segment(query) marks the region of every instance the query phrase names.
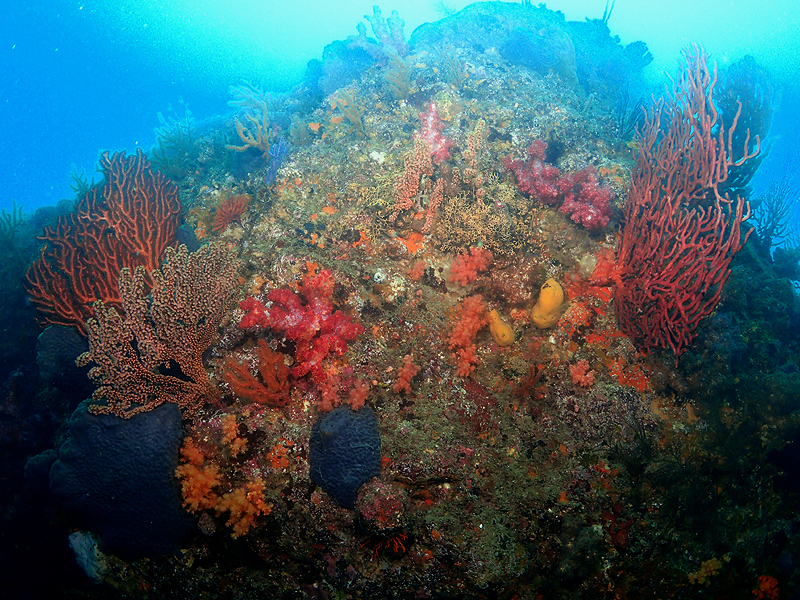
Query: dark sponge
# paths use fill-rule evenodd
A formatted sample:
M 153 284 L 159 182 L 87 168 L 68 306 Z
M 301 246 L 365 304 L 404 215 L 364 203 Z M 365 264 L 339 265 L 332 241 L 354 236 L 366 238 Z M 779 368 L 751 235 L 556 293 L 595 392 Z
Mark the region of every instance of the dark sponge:
M 134 558 L 164 554 L 176 550 L 193 526 L 193 519 L 182 509 L 179 483 L 174 475 L 182 436 L 180 411 L 175 403 L 167 403 L 126 420 L 113 415 L 94 415 L 89 413 L 85 401 L 74 412 L 70 421 L 70 437 L 59 447 L 58 458 L 50 468 L 50 487 L 64 509 L 73 514 L 79 526 L 99 535 L 112 552 L 124 558 Z
M 354 411 L 348 406 L 340 406 L 333 410 L 314 424 L 310 440 L 310 454 L 309 458 L 311 479 L 345 508 L 353 508 L 360 486 L 371 478 L 380 475 L 380 454 L 381 442 L 378 421 L 373 411 L 367 407 Z
M 40 375 L 45 382 L 58 388 L 76 400 L 72 407 L 83 398 L 87 397 L 94 390 L 94 385 L 88 377 L 88 367 L 77 367 L 75 363 L 77 357 L 90 349 L 86 340 L 74 327 L 54 325 L 46 328 L 39 336 L 37 340 L 37 363 Z

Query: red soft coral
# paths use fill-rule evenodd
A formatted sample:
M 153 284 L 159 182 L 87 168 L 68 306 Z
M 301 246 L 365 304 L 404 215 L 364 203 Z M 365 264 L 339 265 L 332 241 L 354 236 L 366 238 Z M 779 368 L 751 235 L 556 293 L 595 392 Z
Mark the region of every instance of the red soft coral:
M 319 335 L 309 340 L 298 340 L 296 348 L 296 359 L 299 364 L 293 368 L 292 373 L 295 377 L 300 377 L 310 372 L 313 380 L 317 382 L 324 381 L 325 377 L 321 362 L 331 351 L 341 356 L 347 349 L 347 342 L 353 340 L 366 330 L 362 325 L 352 322 L 350 318 L 339 310 L 321 319 L 320 324 Z
M 532 195 L 545 204 L 554 204 L 558 201 L 560 193 L 557 187 L 557 182 L 559 175 L 559 168 L 544 163 L 547 144 L 541 140 L 535 140 L 528 149 L 528 161 L 508 158 L 504 159 L 504 166 L 515 174 L 519 189 Z
M 474 370 L 474 366 L 477 362 L 476 347 L 473 342 L 478 332 L 487 323 L 486 309 L 481 294 L 465 298 L 459 309 L 456 322 L 448 340 L 449 347 L 455 351 L 455 357 L 458 361 L 457 374 L 465 378 Z
M 611 215 L 610 199 L 611 195 L 609 188 L 599 185 L 596 171 L 593 166 L 588 166 L 574 174 L 560 178 L 558 184 L 559 189 L 564 192 L 564 200 L 559 210 L 563 213 L 569 215 L 573 221 L 582 225 L 588 229 L 596 231 L 607 226 Z
M 286 338 L 296 343 L 296 365 L 292 370 L 292 375 L 297 378 L 309 373 L 317 384 L 326 380 L 326 376 L 322 364 L 323 359 L 332 352 L 342 356 L 347 349 L 347 342 L 351 341 L 364 332 L 364 327 L 340 311 L 333 311 L 332 297 L 334 282 L 330 270 L 323 270 L 315 276 L 307 276 L 299 286 L 299 295 L 285 289 L 272 290 L 267 297 L 272 304 L 268 312 L 262 303 L 250 297 L 239 305 L 247 312 L 239 327 L 247 328 L 257 325 L 283 332 Z
M 249 329 L 259 327 L 267 327 L 267 314 L 265 305 L 260 301 L 253 297 L 249 297 L 239 303 L 240 308 L 246 312 L 239 325 L 241 329 Z

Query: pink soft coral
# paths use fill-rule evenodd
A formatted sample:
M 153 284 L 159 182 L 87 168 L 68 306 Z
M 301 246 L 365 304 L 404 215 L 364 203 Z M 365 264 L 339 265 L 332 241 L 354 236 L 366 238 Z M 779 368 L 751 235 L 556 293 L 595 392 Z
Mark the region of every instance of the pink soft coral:
M 569 368 L 573 383 L 574 383 L 583 387 L 591 387 L 595 382 L 595 371 L 590 369 L 590 365 L 586 359 L 581 359 L 574 365 L 569 365 Z
M 541 140 L 535 140 L 529 148 L 527 161 L 507 158 L 503 161 L 506 168 L 514 173 L 519 189 L 530 194 L 545 204 L 554 205 L 561 203 L 559 210 L 570 217 L 574 221 L 592 231 L 600 230 L 608 225 L 612 211 L 610 203 L 611 195 L 610 189 L 599 184 L 596 169 L 591 165 L 571 174 L 561 174 L 558 168 L 545 163 L 545 152 L 548 145 Z
M 426 143 L 429 148 L 435 164 L 439 164 L 444 161 L 450 159 L 450 149 L 454 143 L 441 132 L 444 126 L 439 116 L 437 106 L 435 102 L 431 102 L 424 113 L 420 113 L 419 117 L 423 128 L 413 137 L 421 140 Z

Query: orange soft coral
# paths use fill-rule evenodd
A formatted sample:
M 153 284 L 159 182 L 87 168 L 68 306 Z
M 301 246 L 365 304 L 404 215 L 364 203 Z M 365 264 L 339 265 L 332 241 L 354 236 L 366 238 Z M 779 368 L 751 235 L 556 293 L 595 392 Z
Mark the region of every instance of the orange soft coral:
M 455 351 L 455 356 L 458 361 L 457 374 L 465 378 L 474 370 L 474 366 L 477 362 L 476 347 L 473 342 L 478 332 L 487 322 L 487 313 L 481 294 L 465 298 L 458 310 L 454 327 L 449 337 L 448 342 L 449 347 Z
M 185 439 L 180 452 L 182 457 L 185 462 L 176 468 L 175 474 L 181 483 L 182 495 L 184 500 L 183 504 L 191 513 L 215 507 L 219 499 L 213 488 L 218 487 L 220 483 L 218 467 L 212 464 L 205 465 L 205 456 L 192 437 L 188 435 Z
M 448 342 L 450 349 L 456 348 L 465 347 L 472 343 L 477 333 L 487 323 L 487 318 L 486 309 L 481 295 L 476 295 L 465 298 L 459 307 L 456 316 L 456 321 L 449 337 Z
M 409 278 L 416 281 L 420 280 L 423 276 L 427 268 L 427 262 L 423 260 L 419 260 L 414 263 L 408 273 Z
M 470 345 L 457 349 L 454 356 L 458 359 L 456 374 L 461 377 L 468 377 L 474 369 L 478 361 L 476 354 L 476 348 L 475 344 L 470 344 Z
M 273 505 L 265 502 L 263 480 L 254 480 L 223 495 L 216 508 L 217 513 L 230 512 L 227 523 L 233 530 L 232 537 L 239 537 L 247 532 L 254 524 L 257 517 L 261 515 L 267 515 L 271 512 Z
M 181 485 L 184 507 L 191 512 L 214 508 L 217 504 L 219 499 L 213 488 L 218 486 L 220 482 L 218 469 L 217 465 L 207 465 L 200 467 L 188 463 L 180 465 L 176 468 L 176 475 L 181 481 Z
M 411 380 L 420 370 L 418 366 L 414 364 L 412 354 L 408 354 L 404 356 L 402 365 L 398 369 L 398 380 L 393 384 L 392 388 L 395 393 L 406 392 L 411 392 Z
M 247 444 L 247 440 L 243 438 L 239 437 L 239 430 L 235 414 L 224 414 L 221 419 L 222 435 L 221 442 L 227 445 L 231 456 L 234 457 L 246 450 Z
M 364 407 L 371 388 L 370 384 L 366 381 L 357 380 L 349 392 L 348 401 L 352 410 L 356 411 Z

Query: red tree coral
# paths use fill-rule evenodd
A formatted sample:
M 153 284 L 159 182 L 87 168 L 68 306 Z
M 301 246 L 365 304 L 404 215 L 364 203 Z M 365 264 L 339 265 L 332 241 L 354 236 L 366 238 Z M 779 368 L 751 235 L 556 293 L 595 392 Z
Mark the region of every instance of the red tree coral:
M 246 366 L 230 358 L 226 359 L 222 375 L 223 379 L 230 387 L 234 394 L 245 401 L 274 406 L 282 406 L 289 402 L 289 391 L 287 383 L 289 370 L 284 361 L 284 355 L 271 349 L 264 339 L 259 339 L 256 355 L 261 381 L 253 376 Z
M 121 304 L 117 281 L 123 268 L 143 266 L 148 274 L 157 267 L 166 248 L 175 241 L 180 209 L 177 187 L 157 171 L 153 172 L 143 152 L 139 149 L 135 156 L 126 157 L 124 152 L 109 156 L 106 151 L 99 161 L 104 174 L 104 183 L 94 186 L 79 200 L 73 213 L 59 217 L 55 229 L 47 227 L 39 239 L 46 242 L 38 258 L 28 270 L 26 286 L 33 303 L 43 315 L 46 323 L 76 326 L 84 334 L 84 322 L 92 315 L 92 303 L 101 299 L 109 306 L 119 309 Z
M 212 231 L 219 232 L 226 230 L 227 226 L 234 222 L 240 223 L 241 216 L 247 208 L 250 200 L 249 196 L 245 194 L 241 194 L 226 198 L 220 202 L 217 207 L 214 220 L 212 224 Z

